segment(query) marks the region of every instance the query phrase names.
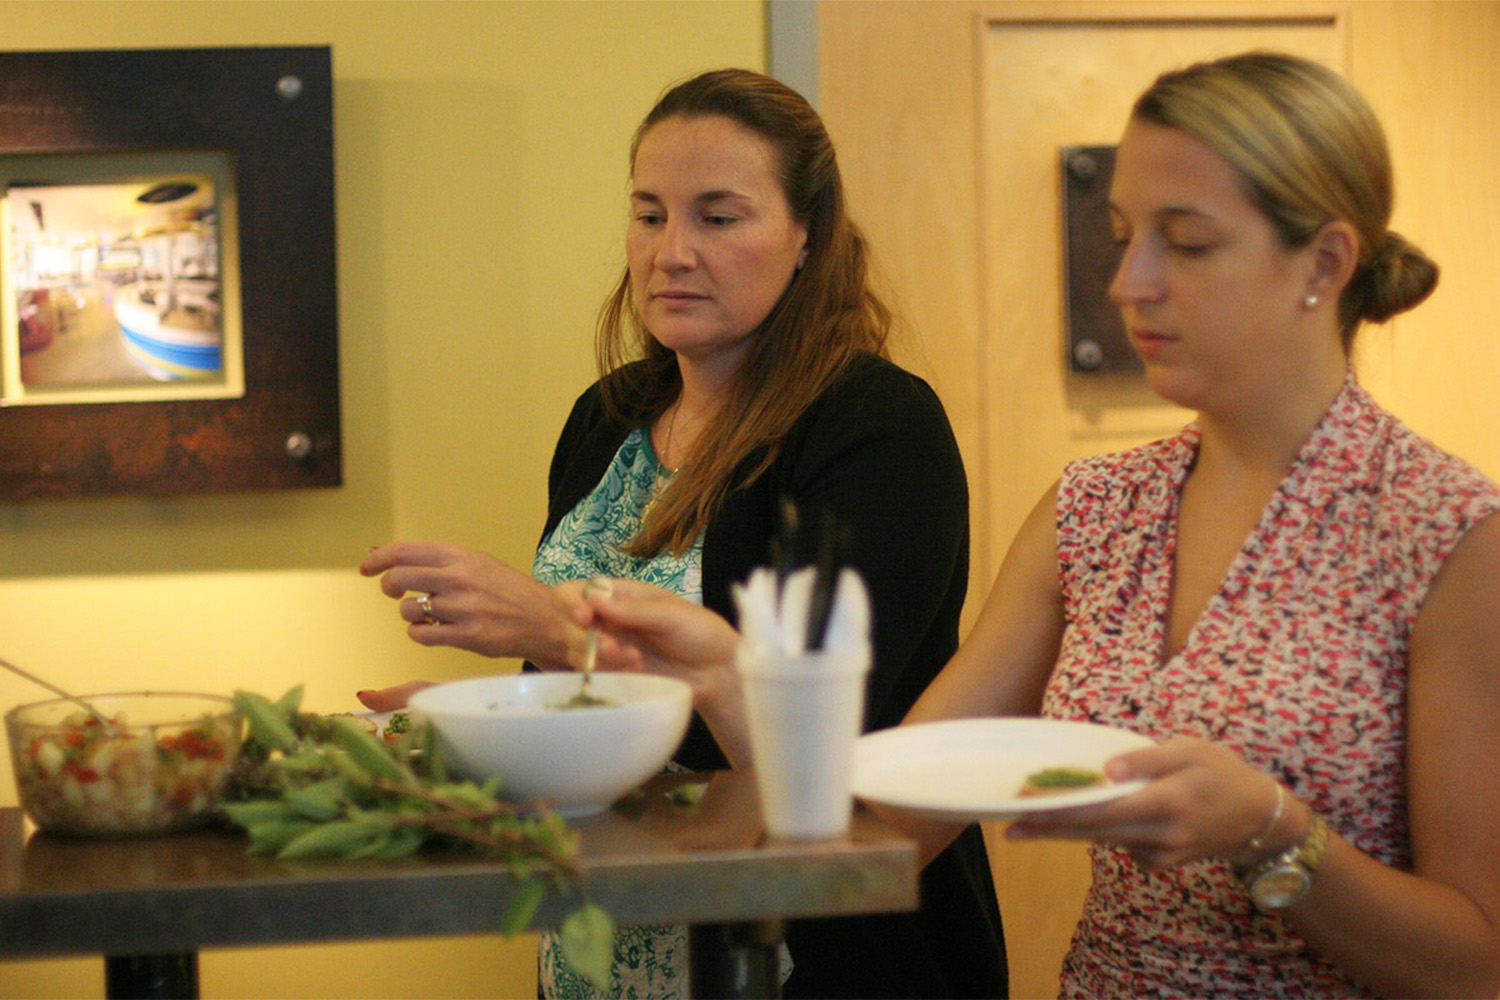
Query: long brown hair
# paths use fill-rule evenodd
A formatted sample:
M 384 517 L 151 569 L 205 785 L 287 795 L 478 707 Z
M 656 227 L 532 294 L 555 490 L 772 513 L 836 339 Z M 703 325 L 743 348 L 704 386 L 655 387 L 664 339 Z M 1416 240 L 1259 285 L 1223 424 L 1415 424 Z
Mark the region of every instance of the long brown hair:
M 1358 230 L 1361 245 L 1358 268 L 1339 298 L 1340 335 L 1347 353 L 1362 321 L 1380 322 L 1421 302 L 1436 287 L 1438 266 L 1388 226 L 1394 204 L 1392 171 L 1385 136 L 1373 111 L 1352 85 L 1328 68 L 1303 58 L 1272 52 L 1249 52 L 1165 73 L 1135 102 L 1132 118 L 1183 131 L 1223 156 L 1234 168 L 1286 247 L 1304 247 L 1327 222 L 1344 219 Z
M 702 532 L 732 490 L 753 481 L 772 464 L 790 427 L 861 351 L 885 355 L 892 314 L 869 286 L 867 242 L 846 211 L 842 182 L 833 145 L 817 112 L 795 91 L 772 78 L 748 70 L 726 69 L 700 74 L 667 90 L 637 129 L 631 148 L 631 167 L 643 136 L 656 124 L 668 118 L 725 117 L 764 139 L 775 151 L 780 184 L 793 216 L 807 230 L 806 259 L 761 325 L 717 415 L 696 442 L 691 461 L 671 477 L 627 551 L 646 558 L 667 549 L 681 554 Z M 628 268 L 600 310 L 596 341 L 605 405 L 619 418 L 650 423 L 676 399 L 682 388 L 675 355 L 645 329 L 634 307 Z

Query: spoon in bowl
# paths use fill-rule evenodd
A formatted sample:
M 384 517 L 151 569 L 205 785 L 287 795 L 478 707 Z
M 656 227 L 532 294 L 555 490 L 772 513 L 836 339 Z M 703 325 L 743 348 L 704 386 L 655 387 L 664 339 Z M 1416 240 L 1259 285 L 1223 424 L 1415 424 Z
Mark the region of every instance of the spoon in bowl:
M 579 690 L 570 701 L 570 705 L 581 705 L 598 704 L 604 700 L 590 693 L 590 684 L 596 665 L 600 635 L 600 628 L 595 624 L 588 632 L 581 682 Z M 585 586 L 585 598 L 591 594 L 609 594 L 612 588 L 609 579 L 603 576 L 596 576 L 589 579 Z
M 107 730 L 114 728 L 114 722 L 89 703 L 78 697 L 0 657 L 0 666 L 11 671 L 16 674 L 41 686 L 84 709 Z

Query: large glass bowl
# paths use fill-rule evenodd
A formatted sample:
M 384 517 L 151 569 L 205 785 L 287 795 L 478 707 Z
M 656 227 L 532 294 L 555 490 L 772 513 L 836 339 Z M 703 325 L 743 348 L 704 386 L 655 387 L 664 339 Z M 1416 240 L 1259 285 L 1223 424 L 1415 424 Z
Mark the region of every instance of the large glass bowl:
M 5 720 L 21 807 L 41 829 L 57 834 L 104 837 L 152 835 L 184 829 L 201 823 L 215 812 L 242 745 L 243 725 L 230 698 L 215 695 L 163 692 L 94 694 L 83 698 L 110 721 L 106 726 L 72 701 L 59 698 L 19 706 L 6 714 Z

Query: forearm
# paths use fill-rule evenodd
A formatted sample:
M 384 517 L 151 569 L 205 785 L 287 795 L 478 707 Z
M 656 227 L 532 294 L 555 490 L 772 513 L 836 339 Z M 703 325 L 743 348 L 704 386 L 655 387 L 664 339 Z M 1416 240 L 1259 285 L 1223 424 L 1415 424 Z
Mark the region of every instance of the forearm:
M 522 658 L 545 671 L 581 670 L 583 654 L 587 640 L 586 631 L 568 619 L 564 610 L 550 601 L 550 589 L 544 588 L 549 596 L 549 602 L 536 602 L 529 613 L 517 623 L 496 623 L 477 651 L 493 656 Z
M 1035 715 L 1040 711 L 1045 686 L 1057 658 L 1064 625 L 1060 594 L 1057 585 L 1054 523 L 1055 487 L 1038 502 L 1011 545 L 980 615 L 955 656 L 919 698 L 904 720 L 908 724 L 974 717 Z
M 1454 887 L 1385 866 L 1340 838 L 1334 837 L 1306 898 L 1288 911 L 1287 918 L 1316 952 L 1380 995 L 1395 997 L 1495 997 L 1500 991 L 1500 934 L 1473 899 Z
M 924 868 L 940 854 L 966 829 L 968 824 L 922 818 L 908 811 L 881 805 L 877 803 L 868 803 L 869 807 L 882 821 L 916 842 L 918 870 Z
M 1336 840 L 1308 898 L 1293 917 L 1304 936 L 1321 952 L 1381 993 L 1393 996 L 1496 996 L 1500 991 L 1500 781 L 1490 763 L 1500 756 L 1500 727 L 1494 707 L 1500 697 L 1500 623 L 1494 613 L 1493 583 L 1500 571 L 1500 520 L 1493 516 L 1468 533 L 1449 556 L 1427 596 L 1412 635 L 1408 663 L 1406 767 L 1407 808 L 1415 875 L 1390 869 Z
M 712 683 L 700 684 L 695 691 L 695 706 L 732 768 L 741 770 L 752 766 L 753 754 L 744 699 L 737 672 L 730 666 L 717 671 Z
M 516 656 L 522 658 L 545 671 L 560 671 L 580 669 L 582 665 L 576 654 L 582 640 L 582 633 L 568 623 L 560 622 L 537 622 L 534 630 L 523 636 L 517 636 L 515 642 L 501 647 L 510 651 L 492 654 L 499 656 Z

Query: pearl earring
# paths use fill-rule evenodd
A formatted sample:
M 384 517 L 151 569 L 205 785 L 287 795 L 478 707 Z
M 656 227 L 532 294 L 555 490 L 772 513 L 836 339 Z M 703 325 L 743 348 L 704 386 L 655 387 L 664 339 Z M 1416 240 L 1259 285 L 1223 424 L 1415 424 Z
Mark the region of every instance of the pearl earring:
M 1304 306 L 1309 309 L 1315 308 L 1319 302 L 1318 296 L 1309 293 L 1304 300 Z

